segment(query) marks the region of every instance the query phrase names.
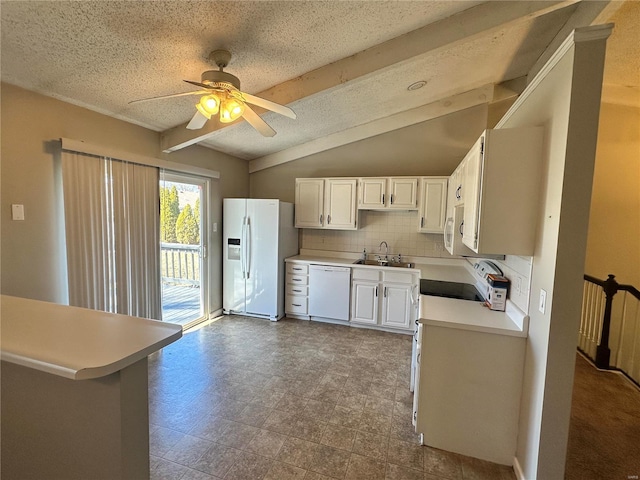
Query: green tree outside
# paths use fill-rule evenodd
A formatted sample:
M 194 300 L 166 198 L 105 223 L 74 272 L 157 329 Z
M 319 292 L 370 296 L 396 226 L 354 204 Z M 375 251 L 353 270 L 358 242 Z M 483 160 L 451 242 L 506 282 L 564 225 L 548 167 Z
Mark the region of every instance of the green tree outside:
M 169 243 L 177 243 L 176 227 L 178 218 L 180 213 L 178 193 L 176 187 L 172 186 L 171 188 L 165 187 L 160 187 L 160 227 L 161 241 Z
M 199 244 L 200 240 L 199 223 L 190 205 L 188 204 L 181 210 L 176 222 L 176 227 L 175 231 L 178 243 L 187 244 Z

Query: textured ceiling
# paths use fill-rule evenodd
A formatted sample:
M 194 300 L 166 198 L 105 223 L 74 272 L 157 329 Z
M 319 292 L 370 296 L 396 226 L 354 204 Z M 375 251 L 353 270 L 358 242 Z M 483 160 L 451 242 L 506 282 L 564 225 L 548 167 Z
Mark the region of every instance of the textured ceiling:
M 574 2 L 521 2 L 535 5 L 560 5 L 544 15 L 527 15 L 479 35 L 472 34 L 472 15 L 482 2 L 462 1 L 296 1 L 276 2 L 264 1 L 202 2 L 180 1 L 2 1 L 1 18 L 1 80 L 159 131 L 182 125 L 192 117 L 196 97 L 181 97 L 128 105 L 131 100 L 194 90 L 182 79 L 199 80 L 202 72 L 215 67 L 206 59 L 211 50 L 224 47 L 234 54 L 227 71 L 241 78 L 242 90 L 256 94 L 317 71 L 320 78 L 323 68 L 376 46 L 419 29 L 465 15 L 465 22 L 453 22 L 446 35 L 457 35 L 464 40 L 428 49 L 353 78 L 343 79 L 338 75 L 331 86 L 309 96 L 295 96 L 290 105 L 299 116 L 295 121 L 268 112 L 263 117 L 279 132 L 274 138 L 263 138 L 243 121 L 213 132 L 202 144 L 249 160 L 267 155 L 487 84 L 524 76 L 574 11 Z M 405 87 L 419 79 L 429 82 L 420 90 L 409 92 Z M 512 9 L 509 1 L 491 8 Z M 635 75 L 633 70 L 625 70 L 624 77 Z M 488 21 L 479 14 L 477 22 Z

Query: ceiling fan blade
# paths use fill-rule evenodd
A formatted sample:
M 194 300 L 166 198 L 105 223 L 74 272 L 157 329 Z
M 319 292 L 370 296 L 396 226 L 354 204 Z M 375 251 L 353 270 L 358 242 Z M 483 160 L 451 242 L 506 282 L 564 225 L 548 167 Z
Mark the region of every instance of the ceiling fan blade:
M 128 102 L 128 104 L 132 104 L 154 100 L 170 98 L 183 96 L 196 95 L 200 95 L 205 94 L 210 92 L 208 90 L 204 91 L 200 90 L 201 91 L 196 91 L 180 93 L 158 96 L 141 99 L 135 100 Z
M 266 137 L 273 137 L 277 132 L 263 120 L 255 111 L 245 104 L 245 109 L 242 115 L 245 120 L 255 129 L 261 134 Z
M 210 85 L 205 84 L 203 83 L 187 80 L 183 80 L 184 82 L 207 89 L 206 93 L 210 93 L 208 92 L 214 88 Z
M 294 111 L 288 107 L 270 101 L 256 96 L 241 92 L 242 96 L 246 102 L 263 108 L 285 116 L 294 119 L 298 118 L 297 117 Z
M 196 130 L 202 128 L 206 123 L 208 119 L 199 111 L 197 109 L 196 112 L 188 124 L 186 128 L 192 130 Z

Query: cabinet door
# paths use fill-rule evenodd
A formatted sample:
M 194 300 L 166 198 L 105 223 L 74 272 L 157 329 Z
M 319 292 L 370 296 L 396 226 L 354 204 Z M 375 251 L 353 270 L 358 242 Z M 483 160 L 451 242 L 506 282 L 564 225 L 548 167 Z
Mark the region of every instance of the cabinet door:
M 455 206 L 459 205 L 463 203 L 463 198 L 464 190 L 463 186 L 464 168 L 463 160 L 458 168 L 454 172 L 450 178 L 449 184 L 450 198 L 452 199 L 451 206 Z
M 407 285 L 383 284 L 383 308 L 381 325 L 385 326 L 406 329 L 411 328 L 411 295 L 412 285 Z
M 464 163 L 465 167 L 464 190 L 464 214 L 463 243 L 474 251 L 478 252 L 478 225 L 480 204 L 481 186 L 482 171 L 483 165 L 483 156 L 484 136 L 480 138 L 465 157 Z
M 422 178 L 420 190 L 420 210 L 418 231 L 426 233 L 443 233 L 446 219 L 447 203 L 447 188 L 448 180 L 446 177 L 434 178 Z
M 365 282 L 354 280 L 352 283 L 352 295 L 351 318 L 351 322 L 372 325 L 376 325 L 378 316 L 378 303 L 379 283 Z
M 327 179 L 325 186 L 325 220 L 324 227 L 332 229 L 355 230 L 357 227 L 356 215 L 357 215 L 356 203 L 357 195 L 357 179 Z
M 397 209 L 413 210 L 417 209 L 417 178 L 390 178 L 389 181 L 390 185 L 389 194 L 388 208 Z
M 358 209 L 380 209 L 385 207 L 386 195 L 386 188 L 387 178 L 364 178 L 359 181 L 359 196 Z
M 318 228 L 322 227 L 324 223 L 323 211 L 324 201 L 324 179 L 296 179 L 295 190 L 295 227 L 300 228 Z

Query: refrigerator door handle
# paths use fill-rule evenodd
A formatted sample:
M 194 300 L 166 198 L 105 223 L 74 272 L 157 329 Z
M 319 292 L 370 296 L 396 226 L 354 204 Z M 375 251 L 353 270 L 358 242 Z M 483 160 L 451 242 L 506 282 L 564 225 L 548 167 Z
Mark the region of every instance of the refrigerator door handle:
M 249 279 L 250 277 L 251 251 L 251 228 L 250 219 L 251 218 L 247 217 L 245 235 L 246 261 L 245 259 L 246 267 L 245 265 L 246 274 L 246 278 Z
M 246 232 L 246 217 L 243 217 L 242 223 L 241 242 L 241 264 L 242 278 L 245 279 L 246 277 L 246 270 L 245 266 L 246 258 L 246 254 L 245 250 L 246 248 L 245 244 Z

